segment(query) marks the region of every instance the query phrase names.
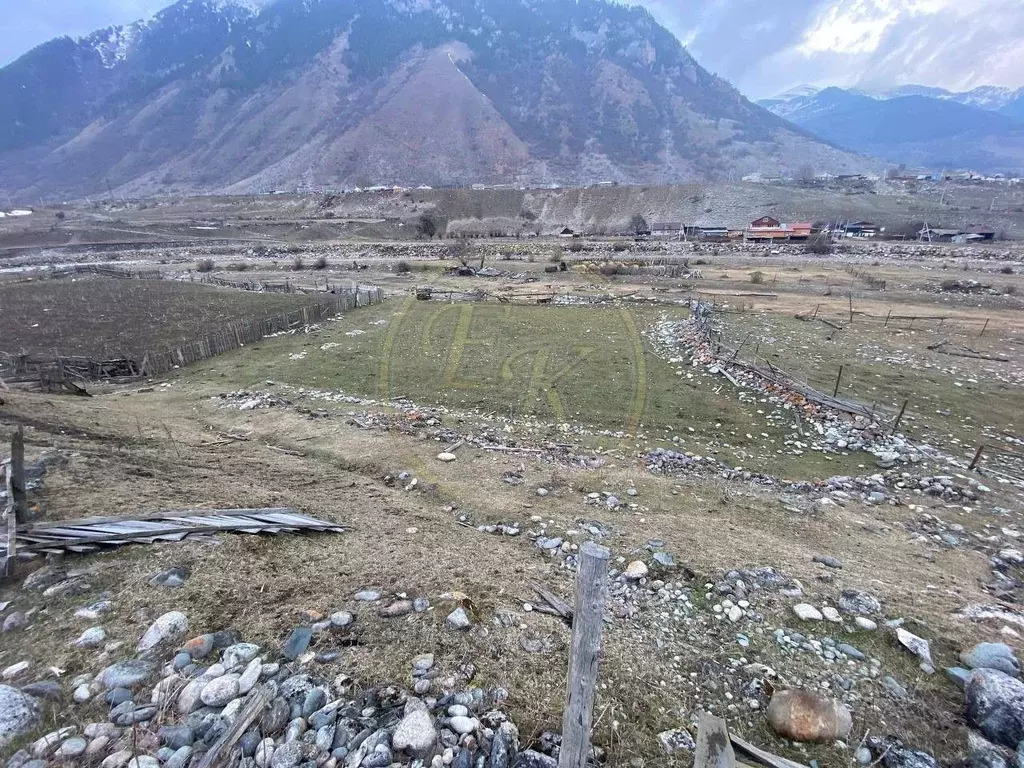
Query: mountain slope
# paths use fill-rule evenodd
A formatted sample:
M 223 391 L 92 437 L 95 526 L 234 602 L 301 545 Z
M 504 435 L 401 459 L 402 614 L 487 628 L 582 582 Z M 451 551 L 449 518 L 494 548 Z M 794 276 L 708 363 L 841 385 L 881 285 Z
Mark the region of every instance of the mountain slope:
M 881 99 L 838 88 L 827 88 L 815 93 L 761 102 L 767 108 L 809 131 L 838 145 L 897 163 L 934 168 L 969 168 L 986 172 L 1024 173 L 1024 124 L 1002 114 L 949 99 L 925 95 L 905 95 Z
M 522 183 L 671 182 L 754 172 L 782 173 L 810 163 L 828 170 L 865 170 L 869 162 L 824 143 L 743 98 L 732 86 L 702 69 L 672 35 L 643 10 L 602 0 L 280 0 L 258 7 L 228 0 L 181 0 L 147 22 L 102 31 L 81 40 L 60 39 L 44 45 L 0 71 L 0 102 L 14 107 L 0 115 L 0 183 L 16 193 L 73 196 L 114 188 L 126 194 L 226 190 L 249 192 L 306 185 Z

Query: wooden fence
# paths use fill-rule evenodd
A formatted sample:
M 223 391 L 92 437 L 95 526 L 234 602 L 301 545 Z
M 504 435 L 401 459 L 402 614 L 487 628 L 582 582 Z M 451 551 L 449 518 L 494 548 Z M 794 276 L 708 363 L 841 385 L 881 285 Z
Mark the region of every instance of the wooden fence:
M 139 360 L 124 359 L 100 361 L 80 357 L 19 355 L 0 358 L 0 378 L 8 382 L 40 381 L 49 387 L 70 380 L 122 380 L 140 377 L 161 375 L 175 368 L 197 362 L 259 341 L 271 335 L 307 326 L 356 308 L 380 303 L 384 297 L 382 289 L 361 287 L 356 291 L 337 294 L 326 300 L 279 315 L 233 322 L 202 338 L 160 350 L 150 350 Z

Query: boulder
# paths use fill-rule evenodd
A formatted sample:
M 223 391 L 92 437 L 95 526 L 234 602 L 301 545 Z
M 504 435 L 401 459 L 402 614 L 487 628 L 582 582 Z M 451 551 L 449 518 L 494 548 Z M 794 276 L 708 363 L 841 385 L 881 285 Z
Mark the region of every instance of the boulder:
M 967 722 L 978 730 L 993 743 L 1013 749 L 1024 739 L 1024 683 L 998 670 L 984 668 L 973 671 L 965 686 L 966 716 Z
M 188 628 L 188 620 L 184 613 L 177 611 L 171 611 L 157 618 L 143 636 L 137 647 L 138 652 L 143 653 L 159 646 L 174 644 L 183 638 Z
M 16 738 L 30 731 L 37 726 L 41 718 L 41 709 L 37 702 L 17 689 L 6 685 L 0 685 L 0 747 L 4 746 Z
M 829 742 L 847 737 L 852 728 L 852 717 L 847 707 L 840 702 L 808 691 L 792 689 L 775 692 L 771 700 L 766 713 L 771 727 L 781 736 L 791 740 L 803 742 Z
M 151 662 L 144 660 L 129 660 L 120 662 L 107 667 L 98 674 L 96 680 L 108 690 L 116 688 L 133 688 L 149 680 L 156 671 L 156 666 Z
M 1021 678 L 1021 666 L 1012 649 L 1004 643 L 993 643 L 983 642 L 977 644 L 970 649 L 960 654 L 960 660 L 968 669 L 978 669 L 985 668 L 998 670 L 1012 677 Z
M 409 698 L 406 704 L 404 717 L 399 723 L 392 737 L 392 743 L 394 750 L 400 752 L 404 751 L 413 756 L 423 757 L 434 745 L 438 736 L 433 720 L 425 704 L 416 698 Z

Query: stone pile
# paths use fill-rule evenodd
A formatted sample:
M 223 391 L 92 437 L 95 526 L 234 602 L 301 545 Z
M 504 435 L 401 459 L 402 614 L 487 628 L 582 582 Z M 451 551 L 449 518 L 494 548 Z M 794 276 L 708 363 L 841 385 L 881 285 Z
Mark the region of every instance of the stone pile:
M 316 655 L 306 650 L 311 630 L 297 628 L 280 653 L 272 653 L 227 631 L 197 636 L 178 646 L 187 629 L 187 617 L 174 611 L 158 618 L 139 642 L 140 657 L 113 663 L 94 675 L 81 675 L 73 681 L 76 702 L 101 701 L 110 709 L 106 720 L 57 728 L 10 756 L 5 768 L 41 768 L 54 762 L 78 764 L 85 761 L 108 768 L 185 768 L 194 765 L 231 727 L 250 700 L 263 695 L 269 703 L 232 747 L 242 768 L 381 768 L 412 763 L 420 766 L 469 768 L 554 767 L 558 748 L 557 734 L 541 740 L 540 751 L 520 750 L 518 729 L 500 707 L 508 693 L 502 689 L 463 688 L 467 676 L 441 676 L 430 653 L 413 659 L 410 682 L 417 696 L 398 686 L 357 690 L 346 674 L 328 680 L 311 665 Z M 26 690 L 0 684 L 0 736 L 6 741 L 39 725 L 42 705 Z M 352 620 L 339 616 L 327 631 L 343 631 Z

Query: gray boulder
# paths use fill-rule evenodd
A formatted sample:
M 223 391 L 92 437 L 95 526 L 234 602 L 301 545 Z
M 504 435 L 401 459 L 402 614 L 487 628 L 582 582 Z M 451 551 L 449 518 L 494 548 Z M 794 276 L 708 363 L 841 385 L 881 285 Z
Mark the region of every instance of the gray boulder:
M 973 671 L 965 688 L 966 720 L 993 743 L 1013 749 L 1024 739 L 1024 683 L 998 670 L 984 668 Z
M 0 685 L 0 747 L 5 746 L 16 738 L 30 731 L 37 726 L 41 718 L 41 709 L 37 702 L 17 689 L 6 685 Z
M 976 644 L 972 649 L 960 653 L 960 659 L 963 664 L 970 669 L 995 669 L 1016 678 L 1021 678 L 1021 666 L 1012 649 L 1003 643 L 993 643 L 983 642 Z

